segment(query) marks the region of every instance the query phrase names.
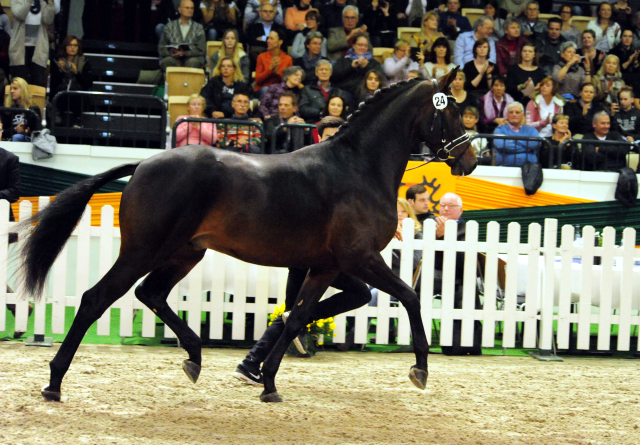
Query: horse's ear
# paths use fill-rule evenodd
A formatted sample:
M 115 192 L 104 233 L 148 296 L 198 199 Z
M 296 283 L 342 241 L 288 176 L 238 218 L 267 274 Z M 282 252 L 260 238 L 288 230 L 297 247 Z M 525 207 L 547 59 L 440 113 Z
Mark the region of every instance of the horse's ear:
M 456 77 L 459 69 L 457 66 L 447 74 L 443 76 L 438 79 L 438 83 L 440 91 L 447 91 L 448 88 L 453 81 Z

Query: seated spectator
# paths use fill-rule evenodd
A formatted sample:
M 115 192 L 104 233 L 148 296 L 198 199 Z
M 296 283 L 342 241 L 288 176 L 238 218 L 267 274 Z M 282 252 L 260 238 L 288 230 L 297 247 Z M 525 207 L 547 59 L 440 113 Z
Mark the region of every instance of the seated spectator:
M 320 114 L 323 120 L 328 117 L 339 118 L 343 120 L 346 120 L 350 113 L 350 109 L 348 101 L 344 92 L 336 89 L 331 92 L 325 105 Z M 315 143 L 319 142 L 319 130 L 315 129 L 313 131 L 313 137 Z
M 50 65 L 50 76 L 51 98 L 61 91 L 87 91 L 92 87 L 93 83 L 91 64 L 89 60 L 84 57 L 80 40 L 74 36 L 67 36 L 62 42 L 58 56 Z M 82 111 L 82 102 L 80 97 L 66 96 L 65 100 L 58 100 L 57 105 L 58 111 L 66 111 L 70 113 L 69 119 L 69 123 L 78 124 Z
M 212 123 L 188 122 L 181 122 L 176 129 L 176 148 L 188 145 L 206 145 L 211 146 L 216 142 L 217 138 L 216 125 Z M 206 117 L 204 114 L 206 100 L 198 94 L 192 94 L 189 99 L 187 109 L 188 115 L 176 117 L 176 121 L 187 118 L 202 118 Z
M 315 31 L 307 33 L 305 40 L 306 51 L 304 52 L 302 56 L 293 60 L 293 65 L 296 66 L 301 67 L 304 73 L 303 79 L 305 85 L 314 84 L 318 81 L 315 72 L 316 66 L 319 61 L 326 58 L 326 48 L 325 51 L 325 55 L 322 54 L 323 46 L 325 40 L 321 33 Z
M 566 40 L 561 34 L 562 21 L 556 17 L 549 19 L 547 31 L 544 35 L 537 38 L 535 42 L 540 55 L 539 64 L 546 76 L 552 75 L 553 67 L 558 64 L 560 60 L 561 46 Z
M 569 115 L 570 129 L 574 135 L 583 135 L 588 132 L 592 131 L 592 124 L 593 116 L 604 109 L 602 105 L 594 101 L 595 95 L 595 87 L 590 83 L 586 83 L 581 86 L 579 100 L 567 103 L 564 109 L 564 114 Z
M 281 31 L 271 31 L 267 40 L 267 50 L 258 56 L 255 74 L 255 90 L 259 99 L 266 91 L 269 86 L 278 83 L 282 82 L 283 73 L 286 68 L 292 66 L 292 58 L 280 49 L 283 42 L 284 37 Z
M 490 47 L 489 56 L 489 60 L 495 64 L 497 59 L 496 58 L 495 42 L 491 39 L 494 29 L 494 24 L 490 17 L 482 16 L 474 23 L 474 31 L 470 31 L 461 33 L 456 40 L 454 52 L 454 64 L 461 67 L 475 58 L 474 49 L 477 40 L 482 39 L 488 39 Z
M 216 41 L 223 31 L 229 29 L 236 27 L 239 14 L 238 8 L 234 1 L 228 2 L 225 0 L 201 0 L 200 7 L 202 12 L 204 29 L 207 41 Z
M 371 97 L 380 89 L 386 87 L 386 81 L 383 74 L 377 69 L 370 69 L 362 79 L 357 89 L 356 96 L 358 102 L 362 102 Z
M 582 170 L 599 171 L 617 171 L 627 165 L 626 156 L 630 150 L 630 146 L 625 144 L 617 145 L 608 144 L 606 145 L 598 144 L 598 141 L 627 141 L 620 134 L 614 131 L 610 131 L 610 117 L 606 112 L 602 111 L 595 114 L 592 121 L 593 131 L 585 134 L 582 140 Z
M 319 122 L 317 126 L 317 130 L 320 134 L 320 138 L 319 142 L 325 141 L 327 139 L 331 136 L 337 133 L 341 125 L 345 123 L 345 119 L 328 116 L 324 118 Z
M 577 97 L 580 90 L 580 85 L 591 82 L 591 72 L 587 73 L 580 65 L 580 56 L 576 54 L 576 45 L 572 42 L 565 42 L 561 47 L 561 59 L 558 65 L 554 65 L 552 78 L 558 83 L 558 94 L 563 96 L 568 95 L 572 97 Z
M 476 41 L 473 48 L 474 60 L 465 64 L 463 69 L 466 79 L 465 89 L 469 92 L 481 95 L 485 94 L 491 87 L 492 81 L 492 74 L 495 68 L 495 64 L 489 60 L 490 52 L 490 48 L 489 41 L 483 38 Z
M 627 86 L 623 86 L 618 93 L 618 101 L 613 103 L 611 107 L 612 120 L 613 128 L 623 136 L 630 142 L 634 142 L 640 140 L 640 110 L 633 106 L 634 100 L 634 94 L 632 89 Z
M 424 64 L 424 68 L 422 70 L 427 78 L 433 79 L 434 78 L 439 78 L 445 75 L 455 68 L 455 66 L 451 61 L 451 51 L 448 40 L 443 37 L 434 42 L 429 59 L 431 61 Z M 423 68 L 413 66 L 411 69 L 416 69 Z
M 437 219 L 430 209 L 431 203 L 429 191 L 423 184 L 416 184 L 407 188 L 405 195 L 419 222 L 423 224 L 426 219 Z
M 419 21 L 427 11 L 427 0 L 398 0 L 394 5 L 397 12 L 397 26 L 404 27 L 420 27 Z
M 251 153 L 261 153 L 261 133 L 258 127 L 251 125 L 245 125 L 225 123 L 218 126 L 218 133 L 217 146 L 223 148 L 238 152 Z M 260 118 L 250 117 L 250 100 L 248 95 L 241 93 L 235 93 L 232 103 L 234 114 L 230 117 L 234 119 L 250 121 L 260 123 Z
M 212 76 L 205 86 L 201 90 L 200 95 L 206 99 L 206 107 L 204 113 L 206 116 L 218 119 L 225 118 L 230 118 L 234 113 L 231 103 L 235 94 L 240 93 L 251 95 L 250 87 L 246 84 L 240 70 L 233 59 L 225 56 L 218 63 L 214 69 Z
M 159 54 L 161 59 L 160 64 L 162 71 L 166 71 L 166 68 L 170 66 L 182 66 L 194 68 L 204 68 L 206 63 L 205 59 L 206 51 L 206 40 L 203 25 L 192 20 L 194 12 L 194 3 L 190 0 L 182 0 L 179 8 L 180 18 L 169 22 L 164 29 L 158 46 Z M 188 26 L 188 31 L 183 36 L 182 27 Z
M 506 76 L 508 72 L 509 68 L 516 65 L 522 48 L 525 43 L 527 43 L 527 39 L 521 35 L 521 31 L 519 23 L 515 19 L 511 18 L 506 21 L 504 35 L 496 42 L 495 46 L 497 54 L 497 64 L 500 75 Z
M 414 223 L 414 239 L 423 239 L 422 225 L 418 220 L 409 202 L 405 198 L 397 197 L 397 206 L 398 224 L 396 233 L 396 237 L 402 241 L 402 233 L 403 221 L 407 219 L 412 219 Z M 400 251 L 395 248 L 392 252 L 392 270 L 399 275 L 400 271 Z M 422 258 L 422 251 L 417 249 L 413 251 L 413 267 L 412 271 L 414 274 L 418 267 Z
M 612 20 L 612 5 L 606 2 L 598 4 L 596 11 L 596 19 L 587 23 L 587 29 L 594 31 L 596 45 L 605 52 L 607 52 L 611 49 L 613 49 L 620 40 L 620 35 L 621 29 L 620 25 Z
M 157 24 L 155 28 L 156 39 L 159 41 L 168 22 L 179 19 L 180 18 L 179 7 L 182 0 L 160 0 L 156 7 Z M 109 32 L 103 33 L 97 32 L 92 29 L 93 21 L 83 13 L 83 23 L 84 39 L 95 39 L 106 38 L 105 35 L 108 36 Z M 101 13 L 106 14 L 110 14 L 111 5 L 107 2 L 85 2 L 84 12 L 86 13 L 90 3 L 104 3 L 98 7 L 98 11 L 91 11 L 91 15 L 97 15 Z M 193 19 L 200 24 L 204 23 L 201 8 L 194 8 Z M 105 20 L 111 20 L 108 16 Z M 104 27 L 111 26 L 109 22 L 109 25 Z
M 364 12 L 362 19 L 364 24 L 370 32 L 370 36 L 371 42 L 374 47 L 393 47 L 397 37 L 397 27 L 396 18 L 390 10 L 391 6 L 390 2 L 386 0 L 371 0 L 367 7 L 363 6 Z
M 571 41 L 578 45 L 581 41 L 581 32 L 576 26 L 571 23 L 571 20 L 573 16 L 573 12 L 571 6 L 566 5 L 561 6 L 559 15 L 562 22 L 561 34 L 565 39 L 567 41 Z
M 304 120 L 296 115 L 298 107 L 297 97 L 294 93 L 287 91 L 282 94 L 279 99 L 278 113 L 265 120 L 264 130 L 266 135 L 267 151 L 271 153 L 273 138 L 276 137 L 276 148 L 274 154 L 291 152 L 299 149 L 305 146 L 305 133 L 309 129 L 301 128 L 289 128 L 287 127 L 279 129 L 274 136 L 274 132 L 277 127 L 282 124 L 305 124 Z
M 424 67 L 424 56 L 419 50 L 417 53 L 418 62 L 414 61 L 410 58 L 410 44 L 404 40 L 400 40 L 395 44 L 394 55 L 384 60 L 383 68 L 390 85 L 406 79 L 408 72 L 413 69 L 418 69 Z M 448 43 L 444 40 L 448 48 Z
M 460 9 L 460 0 L 447 0 L 446 5 L 446 11 L 441 13 L 439 22 L 438 31 L 442 32 L 448 39 L 453 40 L 457 39 L 461 33 L 471 32 L 472 28 L 468 18 L 463 16 L 462 15 Z M 490 38 L 490 36 L 486 36 L 485 38 Z
M 505 80 L 503 76 L 498 75 L 494 80 L 490 91 L 479 99 L 481 128 L 484 133 L 492 133 L 496 127 L 507 123 L 507 106 L 514 101 L 510 95 L 505 94 Z
M 336 89 L 330 85 L 330 80 L 332 69 L 331 63 L 327 60 L 319 60 L 316 65 L 315 76 L 318 78 L 315 84 L 306 85 L 301 92 L 301 98 L 299 104 L 299 115 L 309 123 L 314 123 L 320 119 L 320 115 L 326 104 L 329 96 Z
M 619 24 L 622 29 L 630 29 L 633 25 L 633 20 L 635 15 L 637 11 L 637 3 L 634 2 L 634 6 L 630 6 L 628 0 L 619 0 L 612 4 L 612 13 L 611 20 Z
M 4 130 L 3 137 L 10 137 L 9 140 L 17 142 L 30 142 L 33 131 L 40 131 L 41 112 L 40 108 L 33 103 L 32 97 L 27 82 L 23 79 L 19 77 L 14 77 L 10 85 L 10 90 L 9 94 L 5 96 L 5 102 L 4 106 L 8 108 L 15 108 L 28 109 L 34 112 L 36 116 L 34 117 L 32 113 L 8 113 L 3 115 L 3 126 Z
M 610 109 L 612 103 L 617 102 L 617 93 L 625 84 L 620 71 L 620 66 L 618 57 L 614 55 L 607 55 L 600 69 L 593 78 L 593 83 L 596 89 L 596 97 L 595 99 L 604 105 L 606 109 Z
M 251 24 L 247 24 L 245 37 L 248 45 L 249 56 L 253 67 L 259 55 L 268 49 L 268 38 L 271 32 L 276 32 L 283 41 L 286 34 L 286 29 L 282 26 L 282 22 L 278 23 L 276 19 L 277 7 L 280 7 L 280 4 L 273 5 L 270 0 L 261 0 L 261 4 L 258 9 L 259 15 L 259 19 Z
M 607 52 L 596 48 L 595 31 L 588 29 L 582 33 L 582 47 L 577 52 L 577 54 L 584 57 L 581 63 L 582 68 L 587 72 L 594 74 L 598 71 Z
M 526 4 L 518 18 L 521 28 L 522 35 L 531 40 L 534 40 L 543 36 L 547 30 L 547 23 L 539 19 L 540 8 L 538 1 L 528 1 Z
M 320 39 L 320 48 L 319 53 L 322 58 L 327 58 L 327 39 L 319 31 L 319 27 L 321 23 L 321 16 L 319 12 L 315 10 L 311 10 L 305 15 L 306 27 L 303 31 L 296 34 L 292 44 L 290 55 L 294 60 L 294 65 L 299 65 L 299 63 L 295 63 L 296 59 L 301 58 L 311 50 L 309 46 L 312 42 L 311 38 L 316 38 Z M 315 40 L 313 43 L 314 49 L 316 45 Z M 316 53 L 315 49 L 311 52 Z M 309 37 L 310 34 L 314 37 Z
M 300 96 L 300 91 L 303 87 L 302 79 L 304 74 L 302 68 L 295 66 L 290 66 L 283 71 L 283 82 L 269 86 L 260 103 L 259 109 L 265 121 L 278 114 L 280 100 L 280 96 L 286 92 L 291 92 L 296 98 L 295 104 L 297 109 L 298 100 Z
M 540 142 L 536 141 L 501 139 L 494 139 L 494 146 L 495 166 L 520 166 L 527 161 L 535 163 L 538 162 L 538 153 Z M 524 110 L 522 105 L 518 102 L 512 102 L 507 108 L 507 124 L 498 126 L 493 133 L 497 135 L 514 136 L 540 137 L 538 133 L 534 128 L 523 124 L 524 118 Z
M 466 91 L 464 87 L 466 83 L 466 77 L 463 71 L 458 70 L 456 77 L 452 82 L 450 87 L 452 96 L 454 97 L 459 111 L 460 111 L 461 115 L 465 109 L 470 106 L 477 107 L 478 103 L 476 96 Z
M 493 20 L 494 24 L 494 31 L 490 39 L 497 42 L 505 33 L 505 20 L 499 16 L 499 12 L 500 8 L 497 0 L 487 0 L 485 7 L 484 6 L 485 15 Z
M 421 30 L 417 40 L 415 37 L 411 42 L 411 47 L 420 47 L 425 56 L 429 54 L 433 45 L 438 38 L 445 37 L 444 34 L 438 31 L 439 18 L 438 14 L 432 11 L 428 11 L 423 17 Z
M 541 160 L 544 168 L 552 168 L 557 162 L 555 158 L 558 154 L 560 145 L 564 142 L 571 139 L 572 135 L 569 129 L 569 117 L 564 114 L 555 114 L 552 120 L 553 135 L 546 138 L 550 143 L 551 149 L 551 153 L 547 152 L 548 148 L 544 145 L 541 149 Z M 570 167 L 578 160 L 573 158 L 573 147 L 569 144 L 564 146 L 561 156 L 561 164 L 564 166 Z M 554 156 L 553 160 L 548 156 Z
M 407 80 L 410 80 L 416 78 L 422 80 L 424 80 L 428 78 L 424 75 L 423 70 L 410 70 L 407 75 Z
M 471 137 L 475 136 L 478 133 L 477 124 L 479 122 L 480 114 L 477 108 L 471 106 L 465 108 L 463 111 L 462 118 L 466 133 Z M 477 157 L 485 156 L 489 158 L 490 154 L 486 152 L 488 141 L 484 138 L 471 139 L 471 145 L 474 152 Z
M 333 68 L 332 82 L 339 88 L 355 96 L 357 95 L 357 88 L 371 69 L 382 71 L 380 63 L 374 59 L 372 54 L 369 50 L 369 41 L 367 36 L 363 35 L 359 35 L 355 39 L 354 43 L 345 56 L 336 61 Z
M 556 82 L 550 76 L 543 79 L 537 87 L 532 100 L 527 104 L 526 111 L 526 124 L 536 129 L 541 137 L 550 137 L 553 133 L 551 122 L 554 115 L 562 113 L 566 100 L 557 94 L 558 87 Z
M 243 78 L 244 82 L 248 84 L 251 83 L 250 62 L 248 55 L 244 51 L 241 43 L 238 38 L 238 32 L 234 29 L 227 29 L 222 36 L 222 47 L 211 55 L 211 66 L 217 67 L 220 60 L 224 57 L 228 57 L 232 59 Z
M 295 0 L 292 7 L 287 7 L 284 22 L 287 30 L 293 32 L 303 31 L 306 27 L 306 14 L 310 11 L 314 10 L 318 13 L 318 10 L 312 6 L 312 0 Z
M 620 70 L 625 84 L 633 86 L 635 90 L 640 83 L 640 79 L 634 79 L 639 76 L 633 74 L 640 73 L 640 50 L 636 49 L 634 43 L 634 34 L 632 29 L 625 29 L 622 32 L 621 42 L 609 53 L 618 57 L 621 64 Z
M 359 11 L 357 7 L 349 5 L 343 8 L 342 14 L 343 26 L 329 29 L 329 36 L 327 42 L 328 57 L 333 63 L 345 55 L 353 46 L 357 37 L 364 34 L 368 40 L 367 25 L 357 26 L 359 18 Z M 369 46 L 368 51 L 373 52 L 373 47 Z
M 259 24 L 263 18 L 260 9 L 261 4 L 264 0 L 248 0 L 244 11 L 243 20 L 243 29 L 246 33 L 250 26 L 255 24 Z M 269 15 L 270 20 L 279 26 L 284 27 L 284 17 L 281 4 L 279 1 L 274 4 L 275 8 L 273 16 Z M 272 3 L 268 0 L 270 4 Z
M 507 79 L 506 90 L 515 100 L 520 102 L 525 106 L 533 95 L 535 86 L 545 77 L 543 70 L 538 65 L 538 51 L 536 46 L 532 43 L 525 43 L 522 48 L 518 57 L 518 64 L 510 67 L 508 71 Z

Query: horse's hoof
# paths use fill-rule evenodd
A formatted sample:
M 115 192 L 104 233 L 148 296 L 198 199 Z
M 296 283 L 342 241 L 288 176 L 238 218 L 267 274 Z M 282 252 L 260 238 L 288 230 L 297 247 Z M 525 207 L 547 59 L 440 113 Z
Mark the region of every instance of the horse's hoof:
M 46 386 L 42 388 L 41 393 L 45 400 L 48 401 L 60 402 L 61 400 L 61 392 L 52 391 L 48 390 L 48 386 Z
M 423 370 L 416 367 L 417 366 L 412 366 L 410 372 L 409 377 L 415 386 L 422 390 L 426 389 L 426 384 L 428 375 L 428 371 Z
M 195 384 L 197 381 L 201 370 L 201 366 L 189 360 L 184 360 L 182 366 L 183 370 L 191 382 Z
M 266 403 L 279 402 L 283 402 L 283 398 L 279 396 L 278 392 L 274 392 L 269 394 L 266 394 L 263 392 L 260 397 L 261 401 Z

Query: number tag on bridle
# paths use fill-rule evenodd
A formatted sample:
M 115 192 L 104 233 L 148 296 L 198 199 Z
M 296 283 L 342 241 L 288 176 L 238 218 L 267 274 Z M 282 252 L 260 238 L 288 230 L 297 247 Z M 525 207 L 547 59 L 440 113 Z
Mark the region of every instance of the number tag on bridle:
M 433 103 L 435 107 L 437 110 L 441 110 L 446 108 L 448 104 L 448 100 L 445 94 L 443 93 L 435 93 L 433 97 Z

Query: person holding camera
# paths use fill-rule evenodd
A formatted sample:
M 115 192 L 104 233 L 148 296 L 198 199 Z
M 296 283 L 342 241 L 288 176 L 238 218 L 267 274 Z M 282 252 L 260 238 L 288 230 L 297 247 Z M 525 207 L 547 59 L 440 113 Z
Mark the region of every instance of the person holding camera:
M 390 85 L 394 84 L 403 80 L 406 80 L 408 72 L 415 69 L 420 69 L 424 71 L 424 54 L 417 48 L 411 48 L 409 43 L 404 40 L 400 40 L 395 44 L 394 51 L 394 55 L 384 60 L 383 69 Z
M 390 2 L 383 0 L 371 0 L 371 3 L 364 10 L 362 21 L 370 31 L 371 44 L 375 47 L 392 47 L 396 39 L 397 31 L 397 25 L 396 16 L 390 10 Z

